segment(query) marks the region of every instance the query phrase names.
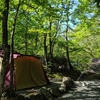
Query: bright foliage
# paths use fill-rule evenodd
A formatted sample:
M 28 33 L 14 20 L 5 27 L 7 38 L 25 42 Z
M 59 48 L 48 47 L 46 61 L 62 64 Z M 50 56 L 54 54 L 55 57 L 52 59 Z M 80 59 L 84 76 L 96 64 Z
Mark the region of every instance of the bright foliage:
M 10 43 L 13 20 L 16 12 L 16 8 L 19 2 L 20 2 L 21 5 L 19 11 L 16 25 L 16 29 L 14 39 L 14 50 L 24 54 L 27 46 L 27 54 L 36 55 L 44 55 L 43 46 L 44 37 L 45 33 L 47 36 L 46 43 L 47 47 L 51 46 L 50 45 L 49 39 L 50 41 L 50 38 L 53 44 L 53 55 L 56 56 L 65 56 L 65 50 L 66 42 L 65 38 L 66 32 L 66 22 L 68 22 L 69 29 L 68 30 L 68 39 L 69 51 L 70 57 L 72 62 L 84 65 L 87 65 L 92 57 L 100 57 L 100 52 L 99 54 L 100 48 L 100 22 L 100 18 L 97 7 L 96 6 L 91 0 L 43 0 L 10 0 L 9 19 L 8 21 L 9 25 L 9 43 Z M 0 5 L 0 21 L 2 17 L 3 6 L 2 3 L 2 0 L 1 0 Z M 0 29 L 0 42 L 2 41 L 2 37 L 1 35 L 2 31 L 1 26 Z M 51 30 L 50 27 L 50 22 L 51 24 Z M 0 27 L 1 25 L 1 20 L 0 22 Z M 49 54 L 49 50 L 48 48 L 48 52 Z

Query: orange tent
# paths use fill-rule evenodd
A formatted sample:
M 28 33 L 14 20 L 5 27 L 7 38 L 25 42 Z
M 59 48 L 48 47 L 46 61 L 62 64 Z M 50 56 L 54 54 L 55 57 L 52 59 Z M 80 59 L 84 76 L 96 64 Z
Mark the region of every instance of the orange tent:
M 43 86 L 49 84 L 49 81 L 44 70 L 40 61 L 41 60 L 39 60 L 36 58 L 32 56 L 20 56 L 14 59 L 14 85 L 16 90 L 28 88 L 39 86 Z M 9 70 L 6 75 L 5 80 L 5 85 L 3 86 L 6 86 L 10 84 L 10 70 Z

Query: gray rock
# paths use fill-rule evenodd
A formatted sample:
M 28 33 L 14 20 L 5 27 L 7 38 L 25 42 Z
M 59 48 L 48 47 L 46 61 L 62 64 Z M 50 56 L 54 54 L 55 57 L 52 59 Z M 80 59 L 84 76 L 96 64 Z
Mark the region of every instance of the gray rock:
M 44 96 L 46 100 L 54 100 L 54 99 L 50 92 L 46 87 L 43 87 L 40 89 L 40 93 Z
M 73 87 L 74 83 L 73 79 L 72 79 L 69 77 L 63 77 L 63 79 L 61 85 L 59 89 L 61 92 L 66 92 Z
M 59 88 L 55 87 L 51 87 L 53 88 L 48 88 L 48 89 L 50 92 L 52 96 L 57 98 L 57 97 L 61 96 L 61 91 L 60 93 Z

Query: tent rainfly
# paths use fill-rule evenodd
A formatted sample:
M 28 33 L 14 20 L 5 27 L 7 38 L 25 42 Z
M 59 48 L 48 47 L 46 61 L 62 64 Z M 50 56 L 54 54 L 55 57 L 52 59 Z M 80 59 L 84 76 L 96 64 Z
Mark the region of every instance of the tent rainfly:
M 40 86 L 42 86 L 46 85 L 50 83 L 48 77 L 47 77 L 42 65 L 40 61 L 41 60 L 39 60 L 36 58 L 32 56 L 19 56 L 16 58 L 14 58 L 14 70 L 13 74 L 14 78 L 13 77 L 14 81 L 13 83 L 14 85 L 14 89 L 17 90 L 28 88 Z M 4 83 L 4 87 L 6 87 L 10 85 L 10 63 L 7 69 L 5 78 Z M 0 58 L 0 63 L 2 60 L 2 58 Z

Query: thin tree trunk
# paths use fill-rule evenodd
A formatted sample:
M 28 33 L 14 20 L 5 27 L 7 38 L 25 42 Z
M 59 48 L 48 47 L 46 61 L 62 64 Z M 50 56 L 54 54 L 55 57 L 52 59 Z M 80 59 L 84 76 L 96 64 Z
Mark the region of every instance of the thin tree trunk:
M 47 34 L 44 34 L 44 52 L 45 60 L 45 64 L 48 68 L 48 64 L 46 63 L 48 63 L 47 56 L 47 49 L 46 42 Z
M 52 46 L 51 50 L 52 54 L 52 59 L 53 57 L 54 45 L 56 44 L 57 36 L 59 28 L 59 21 L 58 19 L 56 26 L 56 33 L 53 37 L 52 39 L 52 43 L 51 48 Z
M 74 69 L 73 68 L 71 64 L 69 55 L 69 51 L 68 38 L 68 30 L 69 26 L 68 28 L 69 17 L 69 13 L 68 10 L 69 12 L 69 7 L 65 10 L 67 10 L 67 20 L 66 24 L 67 22 L 66 31 L 66 51 L 67 61 L 67 65 L 70 72 Z
M 15 29 L 17 17 L 20 5 L 20 1 L 19 3 L 16 10 L 16 14 L 14 18 L 14 22 L 12 28 L 13 26 L 12 30 L 11 39 L 11 60 L 10 73 L 10 79 L 11 77 L 10 82 L 10 88 L 13 89 L 13 78 L 14 64 L 13 54 L 14 52 L 14 39 Z
M 49 35 L 49 47 L 50 45 L 49 50 L 50 50 L 49 53 L 49 58 L 51 62 L 52 56 L 52 41 L 51 37 L 51 33 L 50 31 Z M 50 27 L 49 25 L 50 30 L 51 31 L 52 23 L 51 21 L 50 23 Z
M 2 26 L 2 44 L 3 54 L 3 58 L 1 70 L 0 77 L 0 100 L 1 100 L 1 96 L 3 91 L 4 83 L 5 76 L 7 65 L 8 67 L 9 60 L 10 50 L 10 46 L 8 44 L 8 31 L 7 26 L 8 18 L 9 4 L 9 0 L 4 0 L 4 9 L 3 13 Z
M 38 42 L 38 35 L 36 35 L 35 40 L 35 44 L 34 49 L 37 50 Z M 38 34 L 38 33 L 37 32 L 37 34 Z
M 28 47 L 28 43 L 27 43 L 27 28 L 26 28 L 26 32 L 25 32 L 25 55 L 27 55 L 27 50 L 28 48 L 27 48 Z M 27 26 L 26 26 L 27 27 Z
M 27 39 L 28 32 L 27 34 L 28 30 L 28 16 L 26 11 L 26 27 L 25 31 L 26 29 L 25 36 L 25 55 L 27 55 L 27 49 L 28 45 L 26 44 L 28 44 Z
M 52 26 L 52 22 L 50 20 L 49 30 L 50 28 L 49 39 L 49 54 L 48 58 L 50 63 L 49 67 L 51 68 L 51 74 L 53 71 L 53 69 L 52 66 L 53 68 L 52 63 L 52 56 L 53 58 L 52 51 L 52 47 L 53 49 L 52 44 L 52 39 L 51 34 Z

